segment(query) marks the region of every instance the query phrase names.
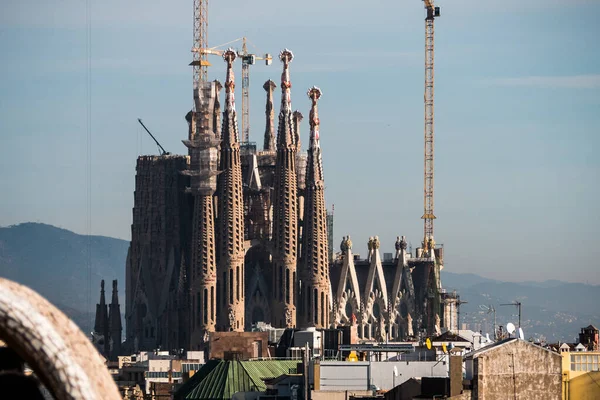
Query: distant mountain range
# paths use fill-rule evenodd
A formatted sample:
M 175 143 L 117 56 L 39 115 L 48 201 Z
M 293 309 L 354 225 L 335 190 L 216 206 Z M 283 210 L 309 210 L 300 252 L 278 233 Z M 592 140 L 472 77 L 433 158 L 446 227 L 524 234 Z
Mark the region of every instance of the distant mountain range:
M 541 282 L 504 282 L 485 278 L 472 274 L 461 274 L 442 271 L 442 285 L 449 291 L 456 290 L 462 301 L 467 301 L 460 308 L 461 323 L 467 323 L 469 328 L 493 335 L 493 313 L 487 313 L 483 306 L 493 306 L 496 311 L 497 324 L 505 326 L 509 322 L 518 323 L 518 307 L 511 305 L 501 305 L 521 302 L 521 322 L 526 338 L 544 338 L 550 342 L 560 341 L 575 342 L 581 328 L 593 324 L 597 326 L 600 321 L 600 286 L 577 283 L 568 283 L 552 280 Z
M 90 332 L 93 322 L 93 312 L 99 299 L 100 280 L 106 279 L 107 301 L 110 301 L 110 281 L 118 278 L 121 312 L 125 307 L 125 262 L 129 241 L 100 236 L 86 236 L 49 225 L 37 223 L 23 223 L 23 224 L 0 228 L 0 276 L 22 283 L 36 290 L 64 311 L 86 332 Z M 443 270 L 442 275 L 442 285 L 449 291 L 456 290 L 465 303 L 460 308 L 460 323 L 467 323 L 469 328 L 492 334 L 493 314 L 483 311 L 480 305 L 493 305 L 496 310 L 497 324 L 504 325 L 508 322 L 518 323 L 517 308 L 513 306 L 500 306 L 500 304 L 518 301 L 522 303 L 522 324 L 526 337 L 543 337 L 550 341 L 574 341 L 581 327 L 600 323 L 600 286 L 554 281 L 513 283 L 494 280 L 471 274 L 459 274 Z

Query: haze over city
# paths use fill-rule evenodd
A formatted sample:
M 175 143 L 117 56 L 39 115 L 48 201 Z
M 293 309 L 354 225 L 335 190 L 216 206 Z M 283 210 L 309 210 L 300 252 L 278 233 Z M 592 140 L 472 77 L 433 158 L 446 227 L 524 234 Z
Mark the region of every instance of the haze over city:
M 600 122 L 600 57 L 596 16 L 600 10 L 600 1 L 509 1 L 486 3 L 464 0 L 440 3 L 443 15 L 436 21 L 436 241 L 445 245 L 445 269 L 511 281 L 555 279 L 600 284 L 597 268 L 600 251 L 596 243 L 600 218 L 595 201 L 600 195 L 597 127 Z M 130 1 L 126 4 L 111 0 L 92 4 L 91 72 L 92 180 L 87 181 L 86 102 L 86 29 L 84 4 L 70 0 L 54 4 L 31 0 L 5 2 L 0 17 L 0 48 L 4 54 L 0 82 L 0 191 L 0 226 L 35 220 L 86 233 L 129 239 L 136 156 L 158 152 L 136 120 L 141 117 L 167 150 L 179 154 L 187 152 L 181 141 L 188 133 L 184 115 L 191 107 L 191 2 Z M 305 91 L 314 84 L 324 91 L 319 104 L 327 205 L 335 204 L 334 246 L 338 247 L 342 235 L 351 234 L 357 252 L 365 253 L 368 236 L 379 235 L 382 251 L 392 251 L 396 235 L 405 235 L 415 248 L 422 238 L 423 188 L 423 7 L 416 2 L 307 1 L 283 6 L 276 1 L 247 2 L 232 0 L 226 5 L 215 2 L 210 7 L 209 46 L 215 46 L 246 35 L 254 52 L 276 54 L 285 47 L 292 49 L 296 57 L 291 65 L 292 105 L 307 116 L 310 104 Z M 264 131 L 264 80 L 280 78 L 281 66 L 277 60 L 272 66 L 256 65 L 251 71 L 251 139 L 260 142 Z M 208 77 L 225 81 L 225 64 L 214 56 Z M 91 232 L 87 230 L 87 185 L 92 185 Z M 308 123 L 305 118 L 300 131 L 305 148 L 308 141 Z

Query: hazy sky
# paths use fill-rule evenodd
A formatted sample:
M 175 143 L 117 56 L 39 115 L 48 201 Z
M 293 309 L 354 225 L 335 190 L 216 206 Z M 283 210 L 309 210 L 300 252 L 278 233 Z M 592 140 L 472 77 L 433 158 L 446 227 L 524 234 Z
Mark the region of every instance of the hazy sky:
M 600 44 L 600 0 L 506 0 L 502 1 L 440 0 L 442 17 L 436 20 L 436 48 L 435 237 L 446 249 L 446 269 L 514 281 L 556 279 L 600 284 L 599 210 Z M 365 253 L 368 236 L 379 235 L 384 253 L 392 251 L 396 235 L 405 235 L 415 248 L 422 238 L 423 188 L 423 105 L 424 13 L 422 1 L 303 0 L 298 2 L 230 0 L 209 2 L 209 45 L 214 46 L 247 35 L 258 54 L 290 48 L 296 57 L 291 65 L 292 105 L 308 116 L 310 102 L 305 91 L 314 84 L 324 91 L 320 102 L 321 132 L 328 205 L 335 204 L 335 248 L 346 233 L 352 236 L 355 251 Z M 87 232 L 86 127 L 86 34 L 85 1 L 3 0 L 0 11 L 0 226 L 29 221 L 45 222 L 83 233 Z M 192 104 L 191 49 L 192 41 L 192 0 L 91 1 L 92 18 L 92 233 L 130 239 L 136 155 L 154 154 L 158 151 L 136 121 L 141 117 L 169 152 L 183 153 L 187 127 L 184 116 Z M 281 64 L 277 59 L 272 66 L 251 66 L 251 139 L 262 143 L 264 128 L 264 80 L 280 81 Z M 209 77 L 225 80 L 225 62 L 214 56 Z M 302 142 L 308 144 L 308 117 L 301 126 Z M 237 85 L 238 111 L 242 99 Z

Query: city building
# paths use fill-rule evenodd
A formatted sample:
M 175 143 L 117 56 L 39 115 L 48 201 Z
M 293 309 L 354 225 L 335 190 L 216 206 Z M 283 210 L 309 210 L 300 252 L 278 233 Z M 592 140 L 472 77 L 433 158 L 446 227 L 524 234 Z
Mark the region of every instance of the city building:
M 531 399 L 560 399 L 562 391 L 562 360 L 560 354 L 517 338 L 508 338 L 467 354 L 464 358 L 466 374 L 465 378 L 467 382 L 464 392 L 457 398 L 464 399 L 480 399 L 497 400 L 517 397 Z
M 588 350 L 592 351 L 596 351 L 600 350 L 599 347 L 599 329 L 592 325 L 590 325 L 584 328 L 581 328 L 581 332 L 579 335 L 579 343 L 584 345 Z

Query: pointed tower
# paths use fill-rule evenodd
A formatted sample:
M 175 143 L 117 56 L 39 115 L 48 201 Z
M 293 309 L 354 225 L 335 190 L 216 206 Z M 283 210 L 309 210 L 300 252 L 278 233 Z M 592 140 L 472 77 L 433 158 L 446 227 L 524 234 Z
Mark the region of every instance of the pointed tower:
M 233 49 L 229 49 L 222 55 L 227 65 L 227 76 L 225 85 L 226 93 L 226 101 L 222 124 L 222 138 L 220 158 L 219 197 L 218 207 L 219 223 L 219 243 L 217 247 L 219 252 L 218 265 L 218 284 L 220 296 L 218 307 L 221 311 L 219 321 L 219 328 L 226 331 L 244 331 L 244 288 L 243 284 L 244 274 L 244 224 L 241 163 L 240 158 L 240 150 L 234 94 L 235 85 L 234 80 L 233 63 L 237 55 Z
M 370 237 L 368 246 L 370 257 L 370 263 L 368 275 L 363 295 L 363 315 L 361 319 L 362 334 L 362 338 L 369 339 L 373 339 L 381 341 L 385 337 L 388 307 L 388 303 L 387 288 L 383 272 L 379 250 L 380 246 L 380 242 L 378 236 Z
M 295 293 L 296 283 L 297 243 L 298 231 L 296 157 L 297 149 L 295 141 L 295 127 L 292 114 L 291 101 L 289 65 L 293 58 L 293 53 L 285 48 L 279 56 L 283 66 L 283 71 L 281 81 L 282 95 L 278 131 L 276 164 L 274 182 L 273 209 L 273 266 L 274 272 L 273 277 L 274 295 L 272 311 L 273 313 L 272 322 L 275 327 L 294 327 L 296 323 Z
M 357 275 L 354 263 L 354 257 L 352 253 L 352 244 L 350 236 L 343 237 L 340 247 L 343 259 L 341 271 L 337 288 L 336 303 L 338 308 L 336 311 L 336 323 L 350 324 L 354 325 L 357 321 L 357 318 L 361 317 L 361 298 Z
M 104 280 L 101 280 L 101 288 L 100 301 L 96 308 L 95 322 L 94 329 L 94 336 L 98 338 L 98 341 L 96 343 L 99 350 L 103 355 L 108 356 L 109 350 L 109 323 L 108 316 L 107 307 L 105 299 L 105 295 Z
M 189 149 L 189 169 L 181 173 L 190 177 L 190 187 L 186 189 L 194 198 L 192 221 L 191 263 L 188 274 L 179 277 L 189 282 L 189 333 L 189 348 L 195 350 L 202 348 L 208 333 L 215 330 L 216 320 L 216 270 L 213 196 L 216 190 L 218 146 L 219 142 L 215 132 L 215 125 L 219 121 L 214 117 L 220 86 L 219 82 L 204 82 L 194 91 L 195 112 L 188 113 L 187 119 L 190 127 L 188 140 L 182 141 Z M 182 299 L 186 297 L 184 292 Z
M 306 326 L 313 326 L 319 328 L 328 328 L 330 311 L 330 290 L 328 260 L 328 243 L 326 209 L 324 197 L 324 181 L 319 132 L 319 120 L 317 103 L 322 94 L 320 88 L 313 87 L 307 92 L 312 104 L 310 114 L 310 140 L 306 168 L 305 211 L 302 243 L 301 270 L 302 287 L 300 297 L 301 323 Z
M 275 137 L 274 114 L 273 97 L 274 88 L 276 88 L 276 84 L 271 80 L 265 82 L 263 87 L 267 93 L 266 108 L 266 125 L 265 130 L 263 150 L 266 152 L 273 152 L 276 150 Z
M 109 310 L 109 318 L 110 348 L 109 358 L 112 362 L 118 360 L 118 356 L 121 355 L 122 329 L 120 307 L 118 297 L 117 280 L 113 280 L 112 293 L 112 298 Z

